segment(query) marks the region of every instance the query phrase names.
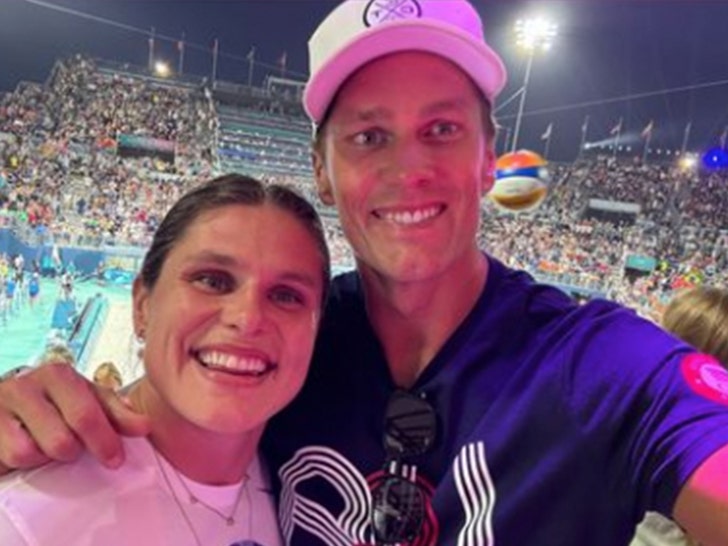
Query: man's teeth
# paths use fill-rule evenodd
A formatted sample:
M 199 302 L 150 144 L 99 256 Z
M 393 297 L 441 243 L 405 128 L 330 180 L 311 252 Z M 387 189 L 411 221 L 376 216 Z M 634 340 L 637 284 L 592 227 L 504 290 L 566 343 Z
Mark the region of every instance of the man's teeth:
M 263 360 L 258 358 L 248 357 L 242 358 L 226 353 L 214 351 L 207 351 L 198 354 L 198 358 L 203 364 L 209 368 L 221 368 L 226 370 L 244 373 L 250 373 L 259 374 L 265 372 L 268 368 L 267 363 Z
M 381 214 L 381 217 L 386 220 L 397 224 L 410 225 L 419 223 L 429 219 L 437 215 L 440 207 L 434 206 L 428 208 L 417 210 L 413 212 L 409 211 L 397 212 L 385 212 Z

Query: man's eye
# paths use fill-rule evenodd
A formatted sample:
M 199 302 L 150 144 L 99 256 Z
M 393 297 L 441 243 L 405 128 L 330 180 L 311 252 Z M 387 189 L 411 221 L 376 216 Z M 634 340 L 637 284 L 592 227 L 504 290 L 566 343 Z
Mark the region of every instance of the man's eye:
M 385 132 L 379 129 L 369 129 L 355 134 L 352 139 L 355 144 L 361 146 L 375 146 L 383 144 L 386 140 L 387 136 Z
M 217 292 L 227 292 L 232 288 L 233 282 L 229 275 L 221 273 L 202 273 L 195 275 L 192 279 L 193 283 L 207 290 Z
M 459 134 L 459 127 L 456 123 L 450 122 L 439 122 L 434 124 L 430 127 L 429 132 L 431 136 L 440 138 L 445 137 L 450 137 Z

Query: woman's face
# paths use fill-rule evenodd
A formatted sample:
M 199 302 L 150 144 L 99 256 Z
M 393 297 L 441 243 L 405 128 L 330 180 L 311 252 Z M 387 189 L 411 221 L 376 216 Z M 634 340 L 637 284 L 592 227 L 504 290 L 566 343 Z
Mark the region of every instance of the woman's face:
M 320 313 L 323 288 L 322 257 L 312 236 L 300 222 L 288 212 L 269 204 L 255 206 L 229 205 L 200 213 L 170 250 L 155 286 L 149 290 L 138 278 L 134 286 L 134 318 L 136 333 L 142 333 L 145 340 L 144 359 L 152 397 L 145 401 L 147 411 L 162 412 L 167 420 L 190 423 L 200 428 L 226 434 L 258 430 L 273 415 L 289 403 L 302 386 L 309 366 Z

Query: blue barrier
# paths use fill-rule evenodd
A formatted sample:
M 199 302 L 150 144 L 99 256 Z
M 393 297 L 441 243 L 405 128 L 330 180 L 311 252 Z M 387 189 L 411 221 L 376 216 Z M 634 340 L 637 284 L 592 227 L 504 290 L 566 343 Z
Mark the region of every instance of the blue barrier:
M 103 275 L 104 279 L 105 280 L 111 283 L 119 285 L 129 285 L 133 283 L 135 277 L 135 273 L 131 271 L 122 269 L 112 268 L 105 271 Z
M 108 311 L 108 299 L 100 294 L 98 294 L 88 300 L 83 310 L 76 321 L 68 340 L 68 344 L 76 358 L 76 365 L 79 370 L 83 371 L 89 358 L 105 319 Z
M 76 301 L 73 299 L 60 299 L 56 301 L 51 320 L 51 328 L 62 331 L 66 333 L 73 327 L 77 314 L 77 310 Z

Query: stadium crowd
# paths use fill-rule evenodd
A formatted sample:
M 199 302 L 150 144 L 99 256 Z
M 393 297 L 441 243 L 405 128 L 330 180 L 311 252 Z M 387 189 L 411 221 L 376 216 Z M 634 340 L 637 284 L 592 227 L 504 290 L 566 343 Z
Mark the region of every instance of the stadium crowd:
M 0 97 L 0 226 L 10 226 L 28 240 L 71 246 L 127 245 L 146 246 L 162 215 L 184 190 L 230 164 L 220 161 L 222 149 L 244 150 L 251 145 L 251 135 L 234 127 L 227 133 L 219 120 L 216 103 L 209 88 L 113 70 L 96 61 L 78 56 L 57 63 L 46 85 L 23 83 L 13 92 Z M 727 284 L 728 272 L 728 174 L 657 163 L 644 164 L 637 158 L 591 157 L 568 164 L 552 164 L 549 196 L 536 211 L 517 215 L 498 210 L 484 199 L 481 244 L 509 265 L 526 269 L 541 279 L 562 285 L 580 297 L 604 296 L 632 306 L 646 316 L 656 318 L 674 290 L 702 283 Z M 309 137 L 300 123 L 300 139 L 285 135 L 277 143 L 275 130 L 265 137 L 269 154 L 281 153 L 275 162 L 295 161 L 291 174 L 270 173 L 266 179 L 292 186 L 313 202 L 318 202 L 311 177 L 297 174 Z M 354 260 L 335 217 L 323 209 L 327 235 L 336 268 L 354 267 Z M 592 198 L 639 205 L 639 213 L 625 222 L 600 219 L 588 213 Z M 173 159 L 159 154 L 124 154 L 118 144 L 123 134 L 174 144 Z M 629 255 L 654 257 L 656 266 L 641 272 L 625 268 Z M 267 113 L 259 111 L 250 119 L 277 115 L 274 109 Z M 269 125 L 274 128 L 290 122 L 272 119 Z M 245 170 L 244 154 L 235 158 Z

